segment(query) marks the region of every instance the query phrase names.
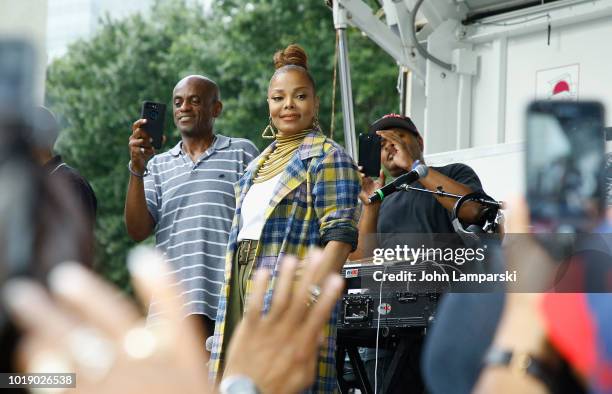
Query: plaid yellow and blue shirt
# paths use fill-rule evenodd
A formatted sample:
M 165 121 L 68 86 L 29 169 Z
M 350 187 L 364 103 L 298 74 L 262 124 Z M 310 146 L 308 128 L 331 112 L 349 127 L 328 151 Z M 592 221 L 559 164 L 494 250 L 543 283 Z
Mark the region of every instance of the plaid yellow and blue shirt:
M 354 250 L 357 242 L 358 200 L 360 181 L 356 165 L 340 146 L 320 133 L 314 132 L 307 135 L 282 174 L 265 213 L 265 222 L 256 252 L 254 267 L 271 269 L 273 281 L 265 297 L 264 311 L 268 312 L 281 260 L 284 255 L 293 255 L 304 258 L 310 247 L 320 247 L 333 240 L 341 241 L 351 244 Z M 221 292 L 210 364 L 212 377 L 216 378 L 223 357 L 222 353 L 233 262 L 236 250 L 242 204 L 258 170 L 275 146 L 275 141 L 256 159 L 249 166 L 236 186 L 236 209 L 230 234 L 225 263 L 225 280 Z M 320 350 L 317 377 L 309 392 L 329 393 L 337 390 L 335 363 L 337 313 L 334 313 L 325 328 L 325 340 Z M 252 288 L 252 276 L 247 283 L 247 298 Z

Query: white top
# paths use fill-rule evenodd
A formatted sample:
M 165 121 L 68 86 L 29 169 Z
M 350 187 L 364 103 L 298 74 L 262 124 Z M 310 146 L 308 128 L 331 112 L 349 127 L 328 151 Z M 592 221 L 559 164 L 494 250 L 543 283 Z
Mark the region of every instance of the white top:
M 256 183 L 252 184 L 247 193 L 242 204 L 240 229 L 237 240 L 239 241 L 251 239 L 259 241 L 264 224 L 264 218 L 265 212 L 274 194 L 274 189 L 282 174 L 282 173 L 270 179 L 261 183 Z

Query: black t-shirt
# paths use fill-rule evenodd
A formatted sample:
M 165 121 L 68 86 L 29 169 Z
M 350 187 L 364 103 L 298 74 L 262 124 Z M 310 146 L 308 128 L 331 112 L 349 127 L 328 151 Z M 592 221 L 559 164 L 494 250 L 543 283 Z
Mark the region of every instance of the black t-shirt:
M 377 226 L 377 234 L 420 234 L 443 233 L 454 233 L 451 221 L 451 213 L 440 204 L 432 194 L 411 190 L 407 192 L 397 192 L 385 198 L 381 206 Z M 429 167 L 468 187 L 474 192 L 482 192 L 482 186 L 480 180 L 472 168 L 464 164 L 458 163 L 439 167 Z M 378 241 L 380 247 L 392 247 L 395 245 L 387 245 L 383 235 Z M 412 186 L 424 188 L 419 182 L 414 182 Z

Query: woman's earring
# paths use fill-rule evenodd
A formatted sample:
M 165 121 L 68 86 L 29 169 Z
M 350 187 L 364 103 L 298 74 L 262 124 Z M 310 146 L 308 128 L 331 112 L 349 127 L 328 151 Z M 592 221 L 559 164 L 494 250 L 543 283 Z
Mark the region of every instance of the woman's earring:
M 272 120 L 270 116 L 269 121 L 269 123 L 264 130 L 262 134 L 262 138 L 267 139 L 275 139 L 276 137 L 276 131 L 272 125 Z
M 312 124 L 313 130 L 315 130 L 321 132 L 322 132 L 322 130 L 319 121 L 318 114 L 316 114 L 313 120 L 313 126 Z

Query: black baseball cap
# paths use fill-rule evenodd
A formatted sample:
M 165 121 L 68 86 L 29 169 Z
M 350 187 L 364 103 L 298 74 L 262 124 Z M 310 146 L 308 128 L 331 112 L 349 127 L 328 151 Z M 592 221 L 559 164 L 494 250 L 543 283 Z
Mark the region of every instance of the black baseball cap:
M 368 128 L 369 133 L 374 133 L 379 130 L 385 130 L 393 128 L 399 128 L 413 133 L 418 137 L 420 137 L 420 133 L 414 124 L 409 117 L 397 114 L 391 113 L 385 115 L 372 123 Z

